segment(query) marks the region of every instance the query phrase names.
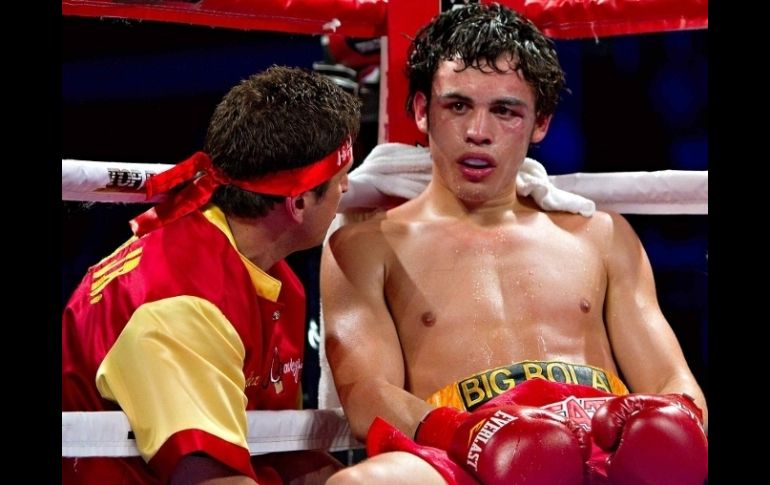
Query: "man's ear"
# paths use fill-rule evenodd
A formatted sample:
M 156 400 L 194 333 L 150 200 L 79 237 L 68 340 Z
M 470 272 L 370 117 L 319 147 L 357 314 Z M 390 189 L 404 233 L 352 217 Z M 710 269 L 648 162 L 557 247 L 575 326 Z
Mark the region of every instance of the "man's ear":
M 419 91 L 415 93 L 412 105 L 416 124 L 420 132 L 424 134 L 428 134 L 428 103 L 427 98 L 423 92 Z
M 532 134 L 531 138 L 530 143 L 538 143 L 543 140 L 547 133 L 552 117 L 552 115 L 545 116 L 541 116 L 537 117 L 535 123 Z
M 293 220 L 298 223 L 302 223 L 304 217 L 305 201 L 305 193 L 299 195 L 291 197 L 286 197 L 284 201 L 286 211 Z

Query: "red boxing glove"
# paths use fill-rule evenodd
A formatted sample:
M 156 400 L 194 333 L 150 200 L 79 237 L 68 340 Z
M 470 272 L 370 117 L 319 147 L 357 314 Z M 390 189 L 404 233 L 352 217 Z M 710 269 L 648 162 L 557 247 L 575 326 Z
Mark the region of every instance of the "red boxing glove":
M 513 406 L 502 406 L 469 413 L 446 407 L 438 408 L 428 414 L 418 428 L 415 439 L 418 443 L 446 450 L 451 458 L 470 472 L 485 485 L 508 484 L 520 485 L 531 484 L 567 484 L 582 485 L 584 478 L 584 463 L 590 455 L 590 438 L 580 426 L 571 424 L 553 413 L 536 408 Z
M 673 394 L 662 395 L 630 394 L 611 399 L 595 413 L 592 419 L 592 435 L 597 445 L 612 453 L 607 459 L 609 480 L 613 483 L 626 485 L 644 484 L 702 485 L 708 474 L 708 442 L 702 427 L 702 413 L 688 396 Z

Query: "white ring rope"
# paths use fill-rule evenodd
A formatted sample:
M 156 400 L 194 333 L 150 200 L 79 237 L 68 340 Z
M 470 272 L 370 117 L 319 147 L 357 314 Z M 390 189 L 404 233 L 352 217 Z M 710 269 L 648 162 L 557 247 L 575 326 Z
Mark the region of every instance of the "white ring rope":
M 536 183 L 581 196 L 594 201 L 598 209 L 637 214 L 708 214 L 708 171 L 669 170 L 650 172 L 580 173 L 564 175 L 548 176 L 540 164 L 534 178 Z M 389 197 L 413 198 L 425 188 L 431 177 L 431 161 L 427 149 L 395 143 L 386 143 L 377 146 L 350 175 L 350 188 L 341 201 L 339 212 L 355 208 L 372 208 L 383 207 Z M 169 169 L 172 165 L 139 163 L 62 160 L 62 199 L 70 201 L 125 202 L 146 202 L 143 187 L 148 176 Z
M 316 449 L 324 449 L 336 451 L 362 447 L 362 444 L 353 438 L 341 408 L 334 409 L 263 411 L 247 411 L 247 441 L 251 455 L 282 451 L 290 451 Z M 114 457 L 139 456 L 134 439 L 129 437 L 130 426 L 126 415 L 120 411 L 107 411 L 103 412 L 62 412 L 62 457 Z
M 134 203 L 139 202 L 155 202 L 156 200 L 147 201 L 144 192 L 144 185 L 148 175 L 159 173 L 174 166 L 167 164 L 151 164 L 116 162 L 84 161 L 78 160 L 62 159 L 62 200 L 69 201 L 120 202 Z

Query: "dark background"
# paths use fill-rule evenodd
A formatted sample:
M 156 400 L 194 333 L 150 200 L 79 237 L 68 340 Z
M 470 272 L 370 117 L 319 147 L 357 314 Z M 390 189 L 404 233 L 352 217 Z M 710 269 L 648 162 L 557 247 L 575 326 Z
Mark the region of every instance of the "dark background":
M 150 22 L 62 17 L 62 109 L 61 136 L 62 158 L 153 163 L 176 163 L 201 148 L 209 117 L 224 93 L 241 79 L 274 63 L 307 67 L 325 58 L 319 37 L 231 30 Z M 531 150 L 531 155 L 543 163 L 552 175 L 565 173 L 678 169 L 708 170 L 707 101 L 707 31 L 681 32 L 556 42 L 571 93 L 566 93 L 544 142 Z M 708 216 L 627 216 L 648 251 L 654 270 L 661 307 L 678 336 L 689 363 L 708 398 Z M 145 209 L 144 205 L 62 203 L 63 246 L 61 307 L 87 268 L 131 236 L 127 221 Z M 309 330 L 318 319 L 318 259 L 321 251 L 317 248 L 293 255 L 289 261 L 305 283 L 308 296 Z M 306 408 L 316 406 L 318 374 L 316 349 L 308 346 L 303 378 Z M 376 141 L 376 111 L 368 113 L 356 150 L 359 162 Z

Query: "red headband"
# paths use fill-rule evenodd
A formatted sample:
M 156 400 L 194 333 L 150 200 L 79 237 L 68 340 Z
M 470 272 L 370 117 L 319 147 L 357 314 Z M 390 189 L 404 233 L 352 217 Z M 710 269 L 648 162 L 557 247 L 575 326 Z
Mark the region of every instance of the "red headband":
M 249 180 L 234 180 L 213 165 L 209 156 L 202 152 L 197 152 L 187 159 L 168 170 L 149 177 L 144 188 L 149 199 L 158 194 L 167 192 L 178 185 L 193 179 L 192 183 L 177 193 L 170 195 L 167 199 L 130 221 L 131 227 L 135 235 L 139 236 L 190 213 L 206 204 L 220 185 L 233 185 L 247 191 L 264 194 L 291 197 L 299 195 L 329 180 L 353 159 L 352 148 L 352 141 L 349 136 L 339 148 L 319 161 L 303 167 L 275 172 Z M 204 172 L 200 177 L 195 178 L 199 172 Z

